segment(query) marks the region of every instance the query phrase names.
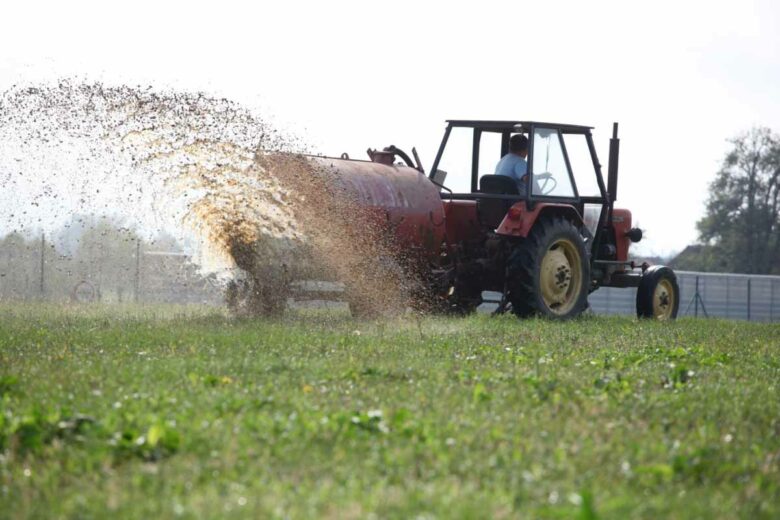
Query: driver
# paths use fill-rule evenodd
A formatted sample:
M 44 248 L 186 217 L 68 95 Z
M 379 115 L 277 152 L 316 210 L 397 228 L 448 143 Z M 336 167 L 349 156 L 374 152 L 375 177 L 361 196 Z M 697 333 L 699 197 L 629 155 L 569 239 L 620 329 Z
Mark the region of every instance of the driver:
M 502 157 L 498 163 L 495 170 L 495 174 L 509 177 L 515 180 L 520 195 L 525 195 L 527 187 L 527 168 L 528 140 L 523 134 L 516 134 L 511 137 L 509 143 L 509 153 Z

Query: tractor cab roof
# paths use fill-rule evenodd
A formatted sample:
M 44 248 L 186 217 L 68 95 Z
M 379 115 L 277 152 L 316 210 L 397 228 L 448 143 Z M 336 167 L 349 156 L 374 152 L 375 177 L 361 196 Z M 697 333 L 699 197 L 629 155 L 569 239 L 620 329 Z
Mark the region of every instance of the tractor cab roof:
M 509 121 L 487 120 L 447 120 L 449 127 L 463 127 L 479 129 L 488 132 L 529 132 L 532 126 L 536 127 L 555 128 L 566 134 L 588 134 L 593 127 L 578 125 L 531 121 Z

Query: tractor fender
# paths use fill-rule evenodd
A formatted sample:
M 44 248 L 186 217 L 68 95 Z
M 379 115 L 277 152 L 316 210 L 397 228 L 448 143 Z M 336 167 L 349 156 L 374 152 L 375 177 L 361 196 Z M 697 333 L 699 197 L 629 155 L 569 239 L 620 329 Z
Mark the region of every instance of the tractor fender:
M 557 215 L 562 216 L 578 226 L 584 225 L 582 217 L 579 213 L 572 205 L 556 203 L 539 203 L 535 205 L 534 209 L 528 210 L 524 201 L 521 201 L 514 204 L 509 210 L 495 232 L 499 235 L 525 238 L 529 234 L 535 223 L 540 216 L 550 216 Z

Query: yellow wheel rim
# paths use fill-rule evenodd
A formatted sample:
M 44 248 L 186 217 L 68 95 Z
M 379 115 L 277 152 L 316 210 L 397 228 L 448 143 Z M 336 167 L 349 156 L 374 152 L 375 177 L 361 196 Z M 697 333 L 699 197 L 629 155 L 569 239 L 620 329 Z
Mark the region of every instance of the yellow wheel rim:
M 553 243 L 542 258 L 540 273 L 540 291 L 545 305 L 553 314 L 564 315 L 572 309 L 579 298 L 582 286 L 582 276 L 581 257 L 579 251 L 574 243 L 567 239 L 560 239 Z
M 652 304 L 653 306 L 653 314 L 656 319 L 663 320 L 670 319 L 675 305 L 675 295 L 673 287 L 671 283 L 668 279 L 662 279 L 657 285 L 654 291 Z

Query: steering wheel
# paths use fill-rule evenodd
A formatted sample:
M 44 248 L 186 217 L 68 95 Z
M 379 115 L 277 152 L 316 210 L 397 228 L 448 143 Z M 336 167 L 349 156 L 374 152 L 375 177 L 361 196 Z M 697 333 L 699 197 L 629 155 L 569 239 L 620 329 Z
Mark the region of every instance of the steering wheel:
M 542 172 L 544 173 L 534 174 L 533 177 L 537 190 L 540 195 L 547 195 L 554 191 L 557 186 L 557 181 L 550 172 Z M 537 181 L 543 181 L 541 184 Z

